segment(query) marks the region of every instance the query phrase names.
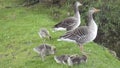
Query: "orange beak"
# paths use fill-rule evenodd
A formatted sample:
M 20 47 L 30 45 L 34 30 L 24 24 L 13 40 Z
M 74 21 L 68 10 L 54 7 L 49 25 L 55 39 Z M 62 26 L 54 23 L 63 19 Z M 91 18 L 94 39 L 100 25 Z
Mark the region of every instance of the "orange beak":
M 95 12 L 99 12 L 101 10 L 99 9 L 95 9 Z

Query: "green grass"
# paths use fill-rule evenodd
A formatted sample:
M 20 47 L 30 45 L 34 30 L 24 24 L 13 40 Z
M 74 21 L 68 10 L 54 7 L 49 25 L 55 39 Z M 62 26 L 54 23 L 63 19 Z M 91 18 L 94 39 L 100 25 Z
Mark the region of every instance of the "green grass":
M 59 36 L 63 34 L 63 32 L 60 32 L 52 33 L 52 27 L 56 22 L 51 18 L 50 11 L 49 9 L 46 9 L 39 5 L 35 5 L 35 6 L 27 8 L 23 7 L 13 8 L 6 9 L 8 8 L 3 8 L 3 6 L 1 6 L 0 11 L 0 68 L 68 68 L 68 66 L 66 65 L 58 64 L 54 61 L 53 56 L 55 55 L 48 56 L 46 57 L 46 61 L 44 62 L 42 62 L 40 57 L 35 57 L 39 55 L 33 51 L 33 48 L 41 44 L 42 44 L 42 39 L 40 39 L 37 32 L 38 32 L 40 28 L 45 27 L 49 30 L 51 35 L 52 35 L 52 40 L 48 40 L 45 42 L 53 45 L 56 46 L 57 50 L 56 55 L 69 54 L 81 54 L 77 45 L 73 43 L 65 42 L 58 42 L 57 39 Z M 120 61 L 119 61 L 109 53 L 107 49 L 93 42 L 86 44 L 84 48 L 87 53 L 89 53 L 88 57 L 88 61 L 87 63 L 83 63 L 77 66 L 73 66 L 72 68 L 119 68 L 120 66 Z

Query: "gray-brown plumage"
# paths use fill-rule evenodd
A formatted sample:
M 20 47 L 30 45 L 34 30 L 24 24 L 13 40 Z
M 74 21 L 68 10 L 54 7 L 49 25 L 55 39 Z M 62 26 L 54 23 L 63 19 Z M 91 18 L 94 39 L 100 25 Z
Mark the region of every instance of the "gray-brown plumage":
M 34 51 L 38 53 L 41 57 L 44 62 L 45 55 L 46 56 L 51 54 L 55 54 L 56 47 L 55 49 L 55 47 L 48 44 L 41 44 L 41 45 L 34 48 L 33 49 Z
M 71 66 L 85 62 L 87 62 L 87 56 L 85 55 L 81 55 L 83 56 L 72 56 L 68 57 L 68 58 L 67 62 L 69 66 Z
M 38 33 L 41 39 L 42 38 L 47 38 L 51 39 L 51 37 L 48 30 L 45 28 L 41 28 L 39 32 Z
M 56 63 L 62 64 L 66 64 L 68 59 L 68 57 L 69 57 L 71 56 L 66 54 L 64 55 L 58 56 L 54 56 L 54 61 L 55 59 Z
M 77 2 L 76 2 L 74 6 L 75 15 L 73 17 L 69 17 L 55 25 L 54 26 L 54 30 L 56 31 L 65 30 L 70 31 L 68 30 L 73 30 L 79 26 L 81 22 L 80 20 L 80 16 L 78 7 L 82 5 L 81 3 Z
M 100 10 L 93 8 L 91 8 L 88 12 L 88 25 L 84 26 L 81 26 L 72 31 L 67 32 L 66 34 L 60 37 L 61 38 L 57 40 L 59 41 L 63 40 L 64 41 L 68 41 L 77 43 L 80 47 L 80 50 L 83 51 L 82 48 L 83 50 L 83 44 L 93 41 L 96 37 L 97 36 L 97 32 L 98 28 L 97 25 L 94 20 L 92 16 L 93 16 L 93 13 L 97 12 Z

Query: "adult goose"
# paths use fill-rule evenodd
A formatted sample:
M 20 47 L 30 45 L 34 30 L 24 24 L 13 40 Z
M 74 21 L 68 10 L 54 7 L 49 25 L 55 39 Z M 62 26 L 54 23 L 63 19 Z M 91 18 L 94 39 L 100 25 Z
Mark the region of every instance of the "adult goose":
M 55 25 L 54 26 L 54 30 L 57 31 L 61 31 L 65 30 L 70 31 L 68 30 L 73 30 L 79 26 L 81 22 L 80 19 L 80 15 L 78 7 L 82 5 L 81 3 L 77 1 L 76 3 L 75 1 L 74 9 L 75 15 L 73 17 L 69 17 Z
M 81 26 L 72 31 L 68 31 L 65 35 L 61 36 L 59 40 L 58 38 L 58 41 L 64 40 L 62 41 L 68 41 L 77 43 L 80 47 L 81 52 L 83 53 L 83 44 L 87 43 L 92 41 L 96 38 L 97 34 L 98 27 L 93 18 L 93 13 L 100 11 L 99 9 L 91 8 L 88 12 L 88 25 L 84 26 Z

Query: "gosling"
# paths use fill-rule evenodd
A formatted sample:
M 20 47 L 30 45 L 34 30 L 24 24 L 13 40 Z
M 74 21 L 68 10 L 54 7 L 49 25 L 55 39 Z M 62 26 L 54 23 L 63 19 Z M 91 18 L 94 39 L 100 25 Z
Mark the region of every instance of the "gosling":
M 34 51 L 38 53 L 41 57 L 42 61 L 44 61 L 46 56 L 53 54 L 55 54 L 56 49 L 55 46 L 52 46 L 48 44 L 41 44 L 41 45 L 34 48 L 33 49 Z

